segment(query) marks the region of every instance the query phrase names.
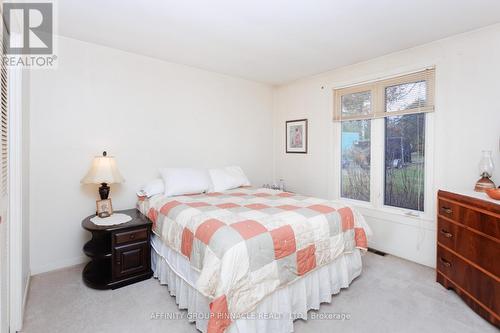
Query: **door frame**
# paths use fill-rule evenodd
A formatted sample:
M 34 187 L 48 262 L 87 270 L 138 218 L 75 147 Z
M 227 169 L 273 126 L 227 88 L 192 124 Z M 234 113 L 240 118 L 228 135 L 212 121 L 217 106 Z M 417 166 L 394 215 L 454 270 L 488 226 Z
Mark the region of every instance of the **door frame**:
M 24 218 L 23 213 L 23 142 L 22 77 L 23 68 L 19 66 L 8 68 L 8 97 L 9 119 L 9 228 L 9 314 L 9 329 L 11 333 L 22 330 L 24 307 L 25 291 L 23 287 L 23 227 Z

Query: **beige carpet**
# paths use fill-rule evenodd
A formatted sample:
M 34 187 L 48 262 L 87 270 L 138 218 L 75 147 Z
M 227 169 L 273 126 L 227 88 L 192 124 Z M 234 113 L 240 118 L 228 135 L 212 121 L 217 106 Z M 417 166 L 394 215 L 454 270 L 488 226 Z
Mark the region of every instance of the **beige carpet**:
M 352 283 L 350 287 L 334 297 L 331 304 L 323 304 L 319 313 L 346 313 L 350 315 L 350 320 L 312 320 L 295 322 L 295 333 L 313 332 L 454 332 L 497 332 L 496 328 L 485 321 L 466 306 L 452 291 L 448 291 L 435 282 L 435 273 L 432 269 L 391 256 L 382 257 L 369 253 L 363 259 L 364 266 L 362 275 Z M 171 312 L 186 313 L 177 309 L 173 296 L 169 295 L 166 287 L 160 286 L 157 280 L 152 279 L 113 291 L 98 291 L 87 288 L 83 283 L 81 277 L 82 266 L 78 266 L 32 277 L 26 312 L 23 332 L 35 333 L 46 332 L 54 333 L 59 332 L 115 332 L 119 333 L 136 332 L 197 332 L 193 324 L 189 324 L 186 319 L 177 320 L 151 319 L 151 314 L 155 312 Z

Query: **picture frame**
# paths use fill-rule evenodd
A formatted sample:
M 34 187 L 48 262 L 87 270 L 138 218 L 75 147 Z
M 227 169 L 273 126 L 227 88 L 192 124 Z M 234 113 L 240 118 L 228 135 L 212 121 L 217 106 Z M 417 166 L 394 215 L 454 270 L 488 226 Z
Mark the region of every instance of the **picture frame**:
M 308 144 L 308 119 L 298 119 L 296 120 L 292 120 L 286 121 L 285 129 L 286 153 L 296 153 L 307 154 Z
M 112 215 L 113 214 L 112 203 L 111 199 L 105 199 L 103 200 L 97 200 L 96 203 L 96 211 L 98 216 L 102 218 L 108 217 Z

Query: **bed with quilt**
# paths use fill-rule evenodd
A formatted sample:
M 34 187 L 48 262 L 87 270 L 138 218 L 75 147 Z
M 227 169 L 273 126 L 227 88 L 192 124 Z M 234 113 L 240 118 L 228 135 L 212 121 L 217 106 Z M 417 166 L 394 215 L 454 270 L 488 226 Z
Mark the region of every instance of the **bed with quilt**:
M 237 332 L 293 332 L 293 320 L 300 318 L 306 319 L 309 309 L 319 309 L 320 303 L 331 301 L 332 295 L 347 287 L 361 272 L 361 252 L 367 250 L 367 236 L 370 232 L 362 216 L 353 209 L 337 202 L 264 188 L 241 187 L 231 190 L 190 195 L 170 196 L 159 194 L 149 197 L 139 197 L 137 205 L 139 210 L 153 221 L 152 260 L 154 275 L 163 284 L 167 284 L 171 295 L 175 296 L 180 309 L 187 309 L 186 318 L 195 323 L 198 330 L 208 333 Z

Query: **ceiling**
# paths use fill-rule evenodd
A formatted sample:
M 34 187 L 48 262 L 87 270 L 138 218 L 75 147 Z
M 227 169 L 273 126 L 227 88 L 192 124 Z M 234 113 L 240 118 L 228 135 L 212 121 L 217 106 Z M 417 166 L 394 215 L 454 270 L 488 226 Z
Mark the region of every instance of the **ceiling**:
M 500 22 L 500 1 L 496 0 L 249 0 L 133 0 L 61 0 L 57 2 L 58 20 L 58 34 L 65 36 L 186 65 L 271 84 L 280 84 L 425 43 L 455 34 Z

